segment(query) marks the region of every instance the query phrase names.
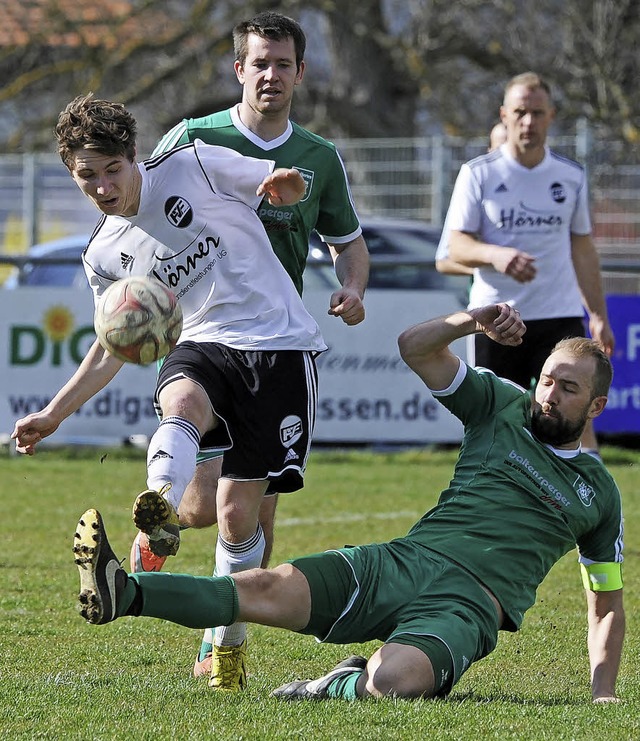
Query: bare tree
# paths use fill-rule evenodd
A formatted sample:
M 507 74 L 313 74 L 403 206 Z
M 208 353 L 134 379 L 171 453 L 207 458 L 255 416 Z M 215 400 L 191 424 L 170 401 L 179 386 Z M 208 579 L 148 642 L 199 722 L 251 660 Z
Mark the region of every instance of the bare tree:
M 75 95 L 89 91 L 127 104 L 140 121 L 142 153 L 148 153 L 159 135 L 183 116 L 199 115 L 226 107 L 239 98 L 240 90 L 232 70 L 231 29 L 238 20 L 272 7 L 299 19 L 309 35 L 307 75 L 295 98 L 294 117 L 302 124 L 330 137 L 394 137 L 441 131 L 471 137 L 485 133 L 496 118 L 504 83 L 512 75 L 532 68 L 550 79 L 559 108 L 558 127 L 573 129 L 575 118 L 584 115 L 612 135 L 624 136 L 630 142 L 637 141 L 640 101 L 634 92 L 640 64 L 635 44 L 640 36 L 640 5 L 634 0 L 466 0 L 294 0 L 242 2 L 235 0 L 110 0 L 109 4 L 86 0 L 6 0 L 0 36 L 0 151 L 31 151 L 51 148 L 51 128 L 60 109 Z

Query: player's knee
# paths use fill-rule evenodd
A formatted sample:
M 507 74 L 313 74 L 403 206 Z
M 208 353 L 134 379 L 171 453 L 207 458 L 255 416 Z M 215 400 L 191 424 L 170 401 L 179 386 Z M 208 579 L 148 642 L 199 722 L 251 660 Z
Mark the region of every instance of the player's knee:
M 431 663 L 424 653 L 413 647 L 405 646 L 394 646 L 387 644 L 377 651 L 368 662 L 363 689 L 365 694 L 375 697 L 395 697 L 409 699 L 433 697 L 435 684 L 433 669 Z
M 246 502 L 238 497 L 235 501 L 222 504 L 218 501 L 217 518 L 220 534 L 224 539 L 233 542 L 241 542 L 254 535 L 257 525 L 257 514 L 254 508 L 250 507 L 250 502 Z
M 182 526 L 196 529 L 209 527 L 217 523 L 216 502 L 216 488 L 215 481 L 212 486 L 206 482 L 199 481 L 197 474 L 187 488 L 180 503 L 178 512 Z
M 417 676 L 410 673 L 386 668 L 384 664 L 367 676 L 363 688 L 366 695 L 379 698 L 386 697 L 393 697 L 407 699 L 427 698 L 433 696 L 433 682 L 429 682 L 424 676 Z
M 188 379 L 181 379 L 166 385 L 160 393 L 159 399 L 163 418 L 170 416 L 178 416 L 192 421 L 203 432 L 213 428 L 216 421 L 207 396 L 201 387 Z
M 184 527 L 198 529 L 206 528 L 216 524 L 217 520 L 215 508 L 194 507 L 190 502 L 181 502 L 178 510 L 178 514 L 180 519 L 180 524 Z

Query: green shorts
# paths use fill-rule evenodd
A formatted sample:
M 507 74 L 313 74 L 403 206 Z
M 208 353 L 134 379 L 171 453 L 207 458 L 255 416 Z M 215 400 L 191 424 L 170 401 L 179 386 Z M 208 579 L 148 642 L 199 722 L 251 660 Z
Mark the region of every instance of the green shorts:
M 427 655 L 432 664 L 436 680 L 436 694 L 447 694 L 471 664 L 489 654 L 496 646 L 499 626 L 496 608 L 478 581 L 457 564 L 411 541 L 401 538 L 388 543 L 351 547 L 291 560 L 292 564 L 304 574 L 310 585 L 312 606 L 309 624 L 299 632 L 315 636 L 319 641 L 341 644 L 374 640 L 415 646 Z

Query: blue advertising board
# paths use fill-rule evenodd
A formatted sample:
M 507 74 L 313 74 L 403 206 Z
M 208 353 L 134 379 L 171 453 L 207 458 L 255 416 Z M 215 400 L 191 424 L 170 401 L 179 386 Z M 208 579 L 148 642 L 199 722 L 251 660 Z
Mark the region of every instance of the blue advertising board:
M 607 297 L 607 304 L 610 322 L 616 339 L 616 346 L 612 359 L 614 370 L 614 376 L 607 406 L 601 416 L 596 419 L 594 425 L 597 432 L 621 434 L 640 432 L 640 296 L 624 295 Z

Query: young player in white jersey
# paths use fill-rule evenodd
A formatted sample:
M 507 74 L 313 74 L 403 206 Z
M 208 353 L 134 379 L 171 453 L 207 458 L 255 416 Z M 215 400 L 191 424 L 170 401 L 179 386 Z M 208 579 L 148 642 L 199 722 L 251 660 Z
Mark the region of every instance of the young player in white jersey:
M 242 87 L 242 101 L 229 109 L 198 118 L 182 120 L 162 138 L 154 151 L 154 155 L 197 139 L 231 148 L 244 155 L 275 160 L 277 167 L 294 167 L 302 173 L 306 187 L 304 197 L 293 206 L 265 204 L 257 210 L 274 250 L 301 294 L 311 231 L 316 229 L 330 249 L 340 286 L 329 297 L 330 312 L 351 327 L 364 319 L 363 298 L 368 276 L 368 254 L 352 199 L 344 166 L 334 144 L 292 122 L 289 118 L 294 88 L 302 82 L 305 70 L 304 54 L 306 43 L 304 31 L 295 20 L 268 10 L 237 25 L 234 30 L 235 73 Z M 216 575 L 234 572 L 256 565 L 250 557 L 247 539 L 252 536 L 245 524 L 246 515 L 236 502 L 225 500 L 216 487 L 222 461 L 212 453 L 199 455 L 196 475 L 185 493 L 180 510 L 181 522 L 196 528 L 218 523 L 215 566 Z M 244 655 L 237 647 L 242 646 L 246 631 L 241 625 L 215 629 L 206 631 L 193 670 L 195 676 L 211 676 L 214 687 L 227 688 L 236 686 L 235 676 L 242 676 Z M 130 559 L 132 571 L 159 570 L 165 561 L 150 552 L 143 532 L 133 542 Z M 261 564 L 266 567 L 271 553 L 277 494 L 271 492 L 264 500 L 259 519 L 265 535 L 265 548 Z
M 556 342 L 566 336 L 584 336 L 583 309 L 588 311 L 591 336 L 611 355 L 615 341 L 609 323 L 596 250 L 592 240 L 585 172 L 581 166 L 550 151 L 546 145 L 547 132 L 554 116 L 549 87 L 536 73 L 528 72 L 512 78 L 506 86 L 500 117 L 507 131 L 507 141 L 497 150 L 463 165 L 458 176 L 447 215 L 450 257 L 456 262 L 474 270 L 469 307 L 475 307 L 494 301 L 506 301 L 519 310 L 528 327 L 525 339 L 520 347 L 501 347 L 481 336 L 475 336 L 475 362 L 527 388 L 538 378 L 543 362 Z M 588 425 L 583 442 L 593 453 L 598 450 L 592 426 Z
M 257 185 L 273 171 L 273 162 L 244 157 L 227 148 L 204 145 L 200 140 L 139 164 L 138 172 L 141 178 L 139 211 L 133 216 L 110 215 L 99 222 L 83 255 L 86 273 L 97 300 L 112 281 L 131 275 L 153 275 L 176 294 L 183 312 L 183 328 L 180 340 L 218 342 L 241 350 L 320 350 L 325 348 L 316 322 L 307 312 L 288 275 L 271 249 L 262 225 L 255 211 L 264 199 L 256 193 Z
M 265 541 L 256 517 L 264 494 L 271 485 L 283 493 L 302 488 L 317 403 L 317 376 L 313 356 L 326 348 L 317 325 L 304 306 L 287 273 L 274 254 L 256 210 L 265 196 L 272 204 L 294 203 L 304 195 L 304 181 L 296 169 L 274 169 L 274 162 L 246 158 L 230 150 L 196 142 L 138 165 L 135 159 L 136 122 L 122 106 L 87 96 L 72 101 L 60 115 L 56 131 L 59 153 L 79 187 L 103 214 L 82 259 L 97 300 L 109 283 L 129 275 L 153 275 L 176 292 L 183 310 L 184 328 L 178 344 L 161 365 L 155 399 L 162 420 L 149 445 L 147 460 L 148 488 L 134 504 L 134 520 L 159 556 L 174 555 L 179 545 L 178 507 L 185 489 L 194 474 L 198 451 L 226 449 L 219 487 L 242 502 L 253 523 L 252 548 L 259 565 Z M 13 434 L 19 452 L 33 454 L 36 444 L 110 381 L 122 365 L 95 342 L 78 370 L 44 410 L 17 421 Z
M 611 361 L 593 339 L 575 338 L 560 341 L 546 361 L 533 394 L 483 369 L 472 369 L 451 352 L 450 344 L 463 337 L 480 331 L 501 344 L 518 346 L 526 329 L 517 311 L 506 304 L 496 304 L 429 320 L 403 331 L 398 341 L 402 357 L 444 406 L 462 421 L 466 433 L 452 479 L 434 506 L 403 536 L 387 542 L 341 548 L 298 558 L 269 570 L 257 569 L 226 577 L 211 578 L 159 573 L 125 574 L 110 546 L 98 511 L 86 511 L 78 525 L 73 546 L 81 583 L 80 612 L 90 623 L 101 624 L 126 615 L 156 617 L 193 627 L 242 619 L 315 636 L 318 640 L 339 644 L 377 640 L 384 642 L 369 658 L 351 656 L 321 678 L 289 682 L 272 693 L 283 699 L 429 698 L 446 695 L 469 667 L 496 649 L 500 630 L 518 631 L 542 581 L 557 560 L 576 548 L 586 596 L 592 701 L 617 703 L 615 688 L 625 631 L 622 572 L 623 524 L 620 492 L 604 466 L 581 451 L 580 438 L 586 421 L 603 413 L 612 376 Z M 168 604 L 164 596 L 169 589 L 177 597 Z

